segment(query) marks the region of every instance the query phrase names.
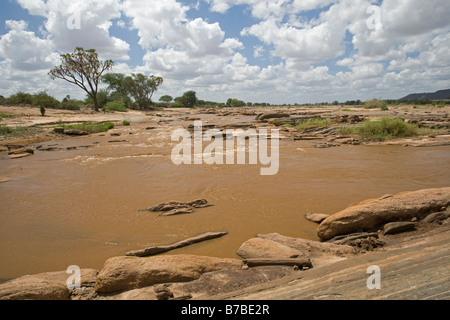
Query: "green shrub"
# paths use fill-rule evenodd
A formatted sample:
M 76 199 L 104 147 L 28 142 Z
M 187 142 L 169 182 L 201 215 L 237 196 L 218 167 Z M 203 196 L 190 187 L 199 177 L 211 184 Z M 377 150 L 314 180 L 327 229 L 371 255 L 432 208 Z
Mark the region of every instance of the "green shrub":
M 406 123 L 403 119 L 397 118 L 394 119 L 386 117 L 384 117 L 378 121 L 367 121 L 362 124 L 362 126 L 357 129 L 357 132 L 362 138 L 372 140 L 388 140 L 386 139 L 414 136 L 419 134 L 419 129 L 417 125 L 411 124 Z
M 367 101 L 363 104 L 364 108 L 369 109 L 373 109 L 378 108 L 384 111 L 387 111 L 388 109 L 388 104 L 387 102 L 383 100 L 373 99 L 374 100 Z
M 120 101 L 111 101 L 113 102 L 108 102 L 103 108 L 104 111 L 111 111 L 126 112 L 128 111 L 126 107 L 124 102 Z
M 131 125 L 130 121 L 125 120 L 121 123 L 125 126 L 130 126 Z
M 67 99 L 62 101 L 58 109 L 71 110 L 77 111 L 81 109 L 81 107 L 80 106 L 84 103 L 80 102 L 82 101 L 74 100 Z
M 32 105 L 33 103 L 33 96 L 30 94 L 22 92 L 19 92 L 15 94 L 6 99 L 6 104 L 9 105 Z
M 40 110 L 41 116 L 43 116 L 44 118 L 46 110 L 45 107 L 41 106 L 40 105 Z
M 60 103 L 58 100 L 49 95 L 44 91 L 37 93 L 32 96 L 32 104 L 36 106 L 53 109 L 57 109 L 59 107 Z
M 175 102 L 170 105 L 171 108 L 184 108 L 184 104 L 182 102 L 178 101 Z

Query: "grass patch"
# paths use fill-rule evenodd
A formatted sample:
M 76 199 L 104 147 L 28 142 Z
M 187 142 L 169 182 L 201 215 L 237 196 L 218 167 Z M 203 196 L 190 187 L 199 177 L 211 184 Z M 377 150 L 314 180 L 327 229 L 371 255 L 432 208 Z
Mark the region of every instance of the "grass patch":
M 4 112 L 0 112 L 0 121 L 4 120 L 2 119 L 4 118 L 8 118 L 13 117 L 13 114 L 11 114 Z
M 130 126 L 131 125 L 130 121 L 124 120 L 123 120 L 122 124 L 125 126 Z
M 41 132 L 43 130 L 37 127 L 24 127 L 20 126 L 14 127 L 9 127 L 4 125 L 0 125 L 0 135 L 9 138 L 15 138 L 31 136 Z
M 75 129 L 83 131 L 85 131 L 91 134 L 95 133 L 106 132 L 111 129 L 115 127 L 114 123 L 110 122 L 105 122 L 107 123 L 88 123 L 72 125 L 64 125 L 63 127 L 66 129 Z
M 274 125 L 279 126 L 291 127 L 293 126 L 293 122 L 287 121 L 274 121 Z
M 298 123 L 297 123 L 296 127 L 299 132 L 304 132 L 306 128 L 313 126 L 320 127 L 326 127 L 331 125 L 332 123 L 333 122 L 329 119 L 313 118 L 315 119 L 310 119 L 302 121 Z
M 358 129 L 357 127 L 347 126 L 349 125 L 339 126 L 339 134 L 342 135 L 357 135 L 358 133 Z

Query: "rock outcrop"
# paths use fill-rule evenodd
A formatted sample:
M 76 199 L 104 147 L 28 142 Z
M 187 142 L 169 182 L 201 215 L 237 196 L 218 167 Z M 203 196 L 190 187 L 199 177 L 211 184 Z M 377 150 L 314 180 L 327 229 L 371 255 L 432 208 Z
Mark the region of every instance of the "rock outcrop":
M 236 253 L 245 259 L 267 258 L 276 259 L 305 258 L 311 260 L 313 267 L 315 267 L 341 260 L 355 253 L 355 249 L 350 246 L 344 245 L 339 245 L 331 243 L 324 243 L 317 241 L 289 237 L 274 233 L 272 234 L 261 234 L 254 238 L 250 239 L 242 244 Z
M 108 293 L 134 289 L 162 283 L 191 281 L 197 279 L 204 273 L 225 269 L 240 269 L 243 265 L 242 261 L 235 259 L 225 259 L 212 257 L 189 255 L 164 255 L 145 258 L 123 256 L 111 258 L 106 261 L 104 267 L 97 276 L 96 291 L 100 293 Z
M 349 207 L 331 216 L 323 221 L 319 226 L 317 232 L 319 237 L 325 241 L 339 235 L 352 233 L 362 231 L 372 231 L 389 222 L 411 220 L 413 217 L 419 219 L 429 213 L 436 211 L 440 211 L 445 208 L 450 204 L 450 187 L 444 188 L 425 189 L 411 192 L 404 192 L 394 195 L 386 195 L 380 198 L 363 202 Z
M 24 276 L 7 282 L 0 285 L 0 300 L 67 300 L 71 292 L 68 288 L 66 283 L 69 276 L 66 272 L 63 271 L 59 272 L 51 272 Z M 80 286 L 89 286 L 94 284 L 96 280 L 97 270 L 91 269 L 81 269 L 80 281 L 81 280 Z

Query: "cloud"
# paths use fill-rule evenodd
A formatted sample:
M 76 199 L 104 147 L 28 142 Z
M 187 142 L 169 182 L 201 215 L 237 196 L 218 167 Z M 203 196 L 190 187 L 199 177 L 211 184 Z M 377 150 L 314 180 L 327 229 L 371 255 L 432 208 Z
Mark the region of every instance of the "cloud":
M 32 32 L 27 30 L 28 24 L 24 21 L 7 20 L 4 25 L 11 30 L 0 38 L 0 57 L 4 58 L 10 66 L 14 69 L 22 71 L 31 71 L 51 68 L 58 56 L 52 52 L 54 49 L 49 41 L 39 38 Z
M 77 46 L 87 48 L 95 48 L 102 57 L 125 60 L 129 59 L 128 52 L 130 48 L 129 44 L 125 41 L 110 35 L 109 30 L 112 24 L 111 20 L 121 18 L 121 2 L 118 0 L 106 0 L 102 1 L 90 0 L 49 0 L 44 3 L 43 1 L 21 0 L 17 0 L 24 9 L 28 10 L 30 14 L 42 16 L 46 18 L 45 29 L 48 34 L 47 39 L 51 41 L 53 46 L 60 52 L 72 52 Z
M 60 82 L 42 81 L 49 69 L 59 62 L 59 53 L 72 52 L 76 46 L 97 49 L 102 59 L 111 58 L 118 62 L 112 72 L 156 74 L 166 79 L 160 93 L 180 96 L 186 90 L 195 90 L 202 99 L 221 101 L 231 97 L 250 101 L 290 103 L 295 102 L 398 97 L 411 92 L 446 88 L 450 86 L 450 2 L 446 0 L 431 0 L 425 4 L 418 0 L 384 0 L 380 3 L 382 28 L 373 31 L 367 24 L 370 15 L 366 10 L 375 1 L 367 0 L 205 0 L 185 2 L 178 0 L 84 0 L 16 0 L 31 15 L 43 16 L 45 21 L 37 30 L 30 30 L 26 21 L 6 20 L 7 31 L 0 39 L 0 69 L 3 76 L 0 86 L 4 92 L 22 88 L 34 91 L 41 88 L 52 90 L 58 95 L 76 90 Z M 235 5 L 243 10 L 242 17 L 249 17 L 245 28 L 231 37 L 227 28 L 232 18 L 228 13 Z M 112 35 L 112 29 L 119 34 L 137 33 L 140 50 L 130 55 L 131 47 L 126 38 Z M 144 58 L 132 62 L 132 69 L 127 63 L 130 56 Z M 204 14 L 204 3 L 214 14 Z

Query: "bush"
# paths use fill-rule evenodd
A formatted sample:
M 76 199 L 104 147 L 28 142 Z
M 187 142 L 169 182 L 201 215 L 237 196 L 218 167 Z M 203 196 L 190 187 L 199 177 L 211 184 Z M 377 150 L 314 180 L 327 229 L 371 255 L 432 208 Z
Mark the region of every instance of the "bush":
M 32 105 L 33 103 L 33 96 L 30 94 L 22 92 L 19 92 L 15 94 L 6 99 L 6 104 L 9 105 Z
M 130 121 L 125 120 L 121 123 L 125 126 L 130 126 L 131 125 Z
M 393 138 L 397 138 L 413 136 L 418 135 L 419 129 L 417 125 L 405 123 L 404 119 L 395 118 L 395 119 L 384 117 L 378 121 L 367 121 L 363 123 L 361 127 L 358 128 L 357 132 L 361 137 L 365 139 L 376 140 L 385 140 Z
M 182 102 L 178 101 L 175 101 L 177 102 L 171 104 L 170 107 L 173 108 L 184 108 L 184 104 Z
M 388 109 L 388 104 L 387 102 L 383 100 L 373 99 L 374 100 L 367 101 L 363 104 L 364 108 L 369 109 L 373 109 L 378 108 L 384 111 L 387 111 Z
M 40 110 L 41 116 L 43 116 L 44 118 L 46 110 L 45 107 L 41 106 L 40 105 Z
M 62 101 L 59 107 L 60 109 L 69 110 L 73 110 L 77 111 L 81 109 L 80 105 L 84 104 L 80 101 L 74 100 L 66 99 Z
M 104 111 L 111 111 L 126 112 L 128 111 L 126 107 L 124 102 L 120 101 L 111 101 L 113 102 L 108 102 L 103 108 Z
M 32 96 L 32 104 L 36 106 L 53 109 L 57 109 L 59 107 L 60 103 L 58 100 L 49 95 L 44 91 L 41 92 Z
M 108 91 L 104 89 L 102 89 L 98 91 L 97 95 L 97 99 L 98 107 L 101 108 L 102 108 L 107 104 L 108 100 Z M 92 97 L 89 95 L 87 95 L 87 97 L 85 101 L 86 104 L 92 106 L 94 105 L 94 101 Z

